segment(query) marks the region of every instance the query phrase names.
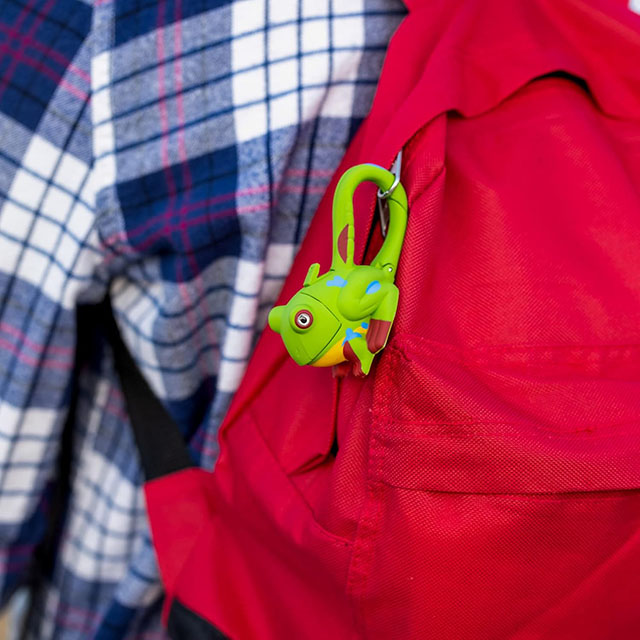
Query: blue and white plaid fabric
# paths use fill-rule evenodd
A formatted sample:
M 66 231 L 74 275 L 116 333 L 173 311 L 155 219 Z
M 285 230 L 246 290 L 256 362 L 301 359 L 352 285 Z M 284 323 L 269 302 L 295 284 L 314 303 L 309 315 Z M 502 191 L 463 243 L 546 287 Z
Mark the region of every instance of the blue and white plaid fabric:
M 350 139 L 371 103 L 388 40 L 405 12 L 399 0 L 4 0 L 0 1 L 0 476 L 0 590 L 3 602 L 25 581 L 45 530 L 62 429 L 71 398 L 76 329 L 75 308 L 79 303 L 100 301 L 110 282 L 113 303 L 124 337 L 145 376 L 184 431 L 199 462 L 210 469 L 216 458 L 216 430 L 238 385 L 256 337 L 279 290 L 317 204 Z M 80 375 L 81 389 L 73 438 L 73 457 L 68 515 L 59 537 L 53 576 L 35 596 L 27 630 L 30 638 L 165 638 L 160 621 L 162 594 L 147 525 L 139 464 L 109 351 L 98 349 Z

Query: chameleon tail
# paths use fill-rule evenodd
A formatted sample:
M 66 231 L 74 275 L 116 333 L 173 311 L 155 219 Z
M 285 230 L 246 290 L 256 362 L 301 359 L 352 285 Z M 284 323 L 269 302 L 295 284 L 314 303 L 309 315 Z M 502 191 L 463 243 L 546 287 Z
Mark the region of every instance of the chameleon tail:
M 392 280 L 395 279 L 396 272 L 406 230 L 408 213 L 408 205 L 407 196 L 404 187 L 399 182 L 392 194 L 387 198 L 387 202 L 389 210 L 389 223 L 386 236 L 382 246 L 375 258 L 371 262 L 372 266 L 382 269 L 391 269 Z
M 361 164 L 351 168 L 344 173 L 336 187 L 333 204 L 333 253 L 331 269 L 350 268 L 354 266 L 354 231 L 353 196 L 357 187 L 364 181 L 373 181 L 383 191 L 390 188 L 394 181 L 394 175 L 382 167 L 372 164 Z M 389 206 L 389 230 L 384 242 L 372 265 L 381 268 L 385 265 L 391 265 L 394 275 L 396 270 L 407 224 L 407 199 L 405 190 L 399 183 L 387 201 Z

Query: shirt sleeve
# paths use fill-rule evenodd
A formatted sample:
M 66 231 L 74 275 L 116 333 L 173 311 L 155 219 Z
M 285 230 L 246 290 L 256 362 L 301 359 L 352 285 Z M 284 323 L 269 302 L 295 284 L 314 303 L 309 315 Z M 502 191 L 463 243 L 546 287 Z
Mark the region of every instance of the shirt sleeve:
M 52 3 L 0 2 L 0 293 L 0 594 L 2 602 L 25 580 L 36 549 L 47 529 L 61 436 L 70 403 L 76 344 L 76 307 L 80 300 L 101 297 L 104 287 L 95 268 L 103 261 L 95 223 L 95 195 L 90 108 L 90 52 L 91 6 L 79 0 L 64 0 Z

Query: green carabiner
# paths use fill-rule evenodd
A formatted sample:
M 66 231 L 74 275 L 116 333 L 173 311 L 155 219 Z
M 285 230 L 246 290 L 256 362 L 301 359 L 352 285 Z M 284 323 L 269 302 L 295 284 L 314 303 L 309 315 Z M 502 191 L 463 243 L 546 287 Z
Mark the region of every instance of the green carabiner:
M 269 314 L 269 327 L 281 335 L 287 350 L 296 363 L 321 367 L 335 365 L 348 360 L 352 365 L 352 372 L 361 378 L 368 374 L 374 357 L 386 344 L 396 312 L 399 293 L 394 281 L 407 223 L 408 206 L 406 192 L 394 174 L 379 166 L 371 164 L 353 166 L 343 174 L 335 190 L 333 205 L 333 257 L 330 270 L 321 276 L 319 262 L 310 266 L 302 289 L 295 294 L 286 305 L 274 307 Z M 354 229 L 353 196 L 356 189 L 363 181 L 373 181 L 384 191 L 389 210 L 389 228 L 382 247 L 370 265 L 354 265 Z

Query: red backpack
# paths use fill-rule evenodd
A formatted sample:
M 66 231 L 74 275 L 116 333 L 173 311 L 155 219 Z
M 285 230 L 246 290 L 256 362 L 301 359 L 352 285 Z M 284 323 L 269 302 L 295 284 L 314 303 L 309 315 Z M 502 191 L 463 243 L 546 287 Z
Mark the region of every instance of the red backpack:
M 373 108 L 336 174 L 361 161 L 389 167 L 400 148 L 404 148 L 402 180 L 409 197 L 409 221 L 397 279 L 401 297 L 391 338 L 366 379 L 333 379 L 329 369 L 296 366 L 275 333 L 265 330 L 220 433 L 220 456 L 214 474 L 191 466 L 174 425 L 144 384 L 113 329 L 113 345 L 147 476 L 146 494 L 153 536 L 167 593 L 165 613 L 173 638 L 289 639 L 528 638 L 636 638 L 640 627 L 640 74 L 640 19 L 621 2 L 564 0 L 445 0 L 410 3 L 410 13 L 392 40 Z M 329 266 L 331 248 L 331 200 L 335 179 L 314 219 L 279 300 L 286 301 L 300 287 L 310 262 Z M 356 256 L 372 255 L 381 239 L 374 220 L 375 185 L 360 188 L 356 198 Z

